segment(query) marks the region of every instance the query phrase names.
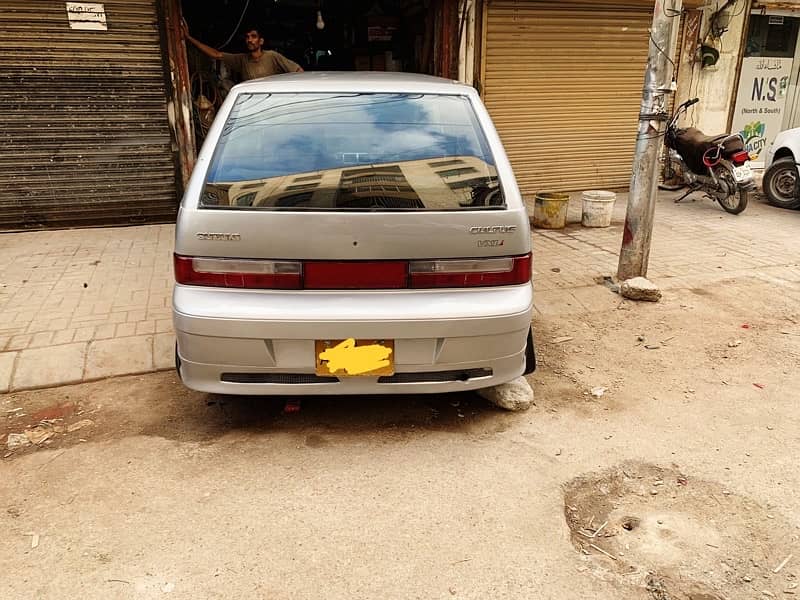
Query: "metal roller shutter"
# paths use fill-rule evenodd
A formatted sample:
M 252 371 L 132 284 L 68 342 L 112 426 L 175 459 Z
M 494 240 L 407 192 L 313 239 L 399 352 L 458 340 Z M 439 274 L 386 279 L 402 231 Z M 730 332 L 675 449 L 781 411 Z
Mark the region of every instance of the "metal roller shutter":
M 485 102 L 509 154 L 521 190 L 527 195 L 540 191 L 561 191 L 629 186 L 645 66 L 647 62 L 649 35 L 653 3 L 632 2 L 627 7 L 618 2 L 613 6 L 594 3 L 491 0 L 486 15 L 483 76 Z
M 167 115 L 164 65 L 155 0 L 113 0 L 104 2 L 108 31 L 71 30 L 67 17 L 65 2 L 38 0 L 4 0 L 0 5 L 0 150 L 0 229 L 15 229 L 161 221 L 173 219 L 177 208 L 175 158 Z

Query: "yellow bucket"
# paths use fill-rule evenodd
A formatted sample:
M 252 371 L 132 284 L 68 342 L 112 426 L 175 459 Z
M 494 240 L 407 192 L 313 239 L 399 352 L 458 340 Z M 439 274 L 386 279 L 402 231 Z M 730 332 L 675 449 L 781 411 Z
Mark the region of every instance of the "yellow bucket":
M 534 204 L 533 226 L 546 229 L 558 229 L 566 227 L 569 194 L 563 193 L 554 193 L 545 192 L 536 194 Z

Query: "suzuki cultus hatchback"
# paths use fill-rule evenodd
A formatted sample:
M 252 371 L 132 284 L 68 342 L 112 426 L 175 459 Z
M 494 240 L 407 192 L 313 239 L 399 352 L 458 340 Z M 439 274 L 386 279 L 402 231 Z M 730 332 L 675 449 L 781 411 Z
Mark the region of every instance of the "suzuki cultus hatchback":
M 507 382 L 535 368 L 532 334 L 531 240 L 528 221 L 513 174 L 497 134 L 475 89 L 451 81 L 418 75 L 378 73 L 302 73 L 246 82 L 232 89 L 206 139 L 184 197 L 177 221 L 174 263 L 176 282 L 173 301 L 177 366 L 184 384 L 199 391 L 230 394 L 299 394 L 426 393 L 468 390 Z

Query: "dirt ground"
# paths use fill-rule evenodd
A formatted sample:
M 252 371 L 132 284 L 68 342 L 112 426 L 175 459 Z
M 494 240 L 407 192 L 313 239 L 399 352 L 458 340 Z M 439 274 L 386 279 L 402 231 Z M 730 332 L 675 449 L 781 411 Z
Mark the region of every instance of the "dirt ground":
M 504 413 L 470 393 L 433 397 L 308 398 L 298 414 L 284 415 L 281 399 L 212 397 L 184 390 L 172 371 L 0 397 L 0 598 L 512 598 L 719 599 L 788 598 L 800 593 L 800 473 L 797 467 L 800 454 L 800 285 L 744 278 L 702 288 L 669 291 L 659 305 L 610 301 L 607 311 L 535 321 L 540 367 L 532 378 L 537 405 L 527 413 Z M 27 431 L 35 443 L 6 451 L 8 435 Z M 598 285 L 597 295 L 612 294 Z

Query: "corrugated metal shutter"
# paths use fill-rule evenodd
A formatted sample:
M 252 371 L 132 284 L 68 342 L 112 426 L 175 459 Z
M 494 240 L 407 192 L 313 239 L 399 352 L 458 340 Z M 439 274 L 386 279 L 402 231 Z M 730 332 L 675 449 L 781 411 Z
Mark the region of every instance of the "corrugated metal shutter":
M 625 6 L 618 2 L 614 6 L 573 2 L 550 2 L 495 0 L 488 4 L 484 53 L 484 100 L 501 136 L 523 193 L 625 187 L 629 186 L 645 67 L 647 60 L 653 4 L 638 2 Z
M 167 117 L 164 67 L 155 0 L 113 0 L 104 2 L 108 25 L 108 31 L 71 30 L 67 17 L 65 2 L 38 0 L 4 0 L 0 4 L 0 204 L 0 229 L 13 229 L 161 221 L 172 219 L 177 209 L 175 157 Z

